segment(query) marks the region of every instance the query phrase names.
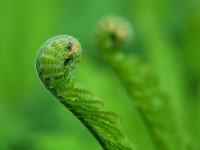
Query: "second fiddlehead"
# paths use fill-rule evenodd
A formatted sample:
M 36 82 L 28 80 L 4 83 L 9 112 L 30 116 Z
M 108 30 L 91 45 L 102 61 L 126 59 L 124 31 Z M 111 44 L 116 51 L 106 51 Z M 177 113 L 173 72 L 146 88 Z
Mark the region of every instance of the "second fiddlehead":
M 179 132 L 179 126 L 177 126 L 176 117 L 173 112 L 170 105 L 169 100 L 165 94 L 161 92 L 158 81 L 156 77 L 147 65 L 143 63 L 141 59 L 133 56 L 129 56 L 125 55 L 121 49 L 130 39 L 132 35 L 129 23 L 120 18 L 116 17 L 108 17 L 103 19 L 97 29 L 96 36 L 96 42 L 102 56 L 106 62 L 115 72 L 121 81 L 124 85 L 127 91 L 131 97 L 134 101 L 135 106 L 144 122 L 154 144 L 157 149 L 167 150 L 186 149 L 185 145 L 183 144 L 182 139 Z
M 47 89 L 67 108 L 82 122 L 95 137 L 105 150 L 130 150 L 133 148 L 130 148 L 123 143 L 124 136 L 120 130 L 119 123 L 119 118 L 115 113 L 105 110 L 103 102 L 97 98 L 91 93 L 85 89 L 81 89 L 74 87 L 74 81 L 72 77 L 72 72 L 76 65 L 79 61 L 81 57 L 82 51 L 81 46 L 77 39 L 71 36 L 65 35 L 61 35 L 52 38 L 44 43 L 39 50 L 36 60 L 36 68 L 39 76 L 41 80 Z

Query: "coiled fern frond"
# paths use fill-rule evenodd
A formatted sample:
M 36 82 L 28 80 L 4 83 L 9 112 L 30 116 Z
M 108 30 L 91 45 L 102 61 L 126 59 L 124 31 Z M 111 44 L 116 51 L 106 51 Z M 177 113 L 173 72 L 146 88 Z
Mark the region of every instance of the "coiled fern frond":
M 72 71 L 81 58 L 82 51 L 81 46 L 77 39 L 71 36 L 65 35 L 61 35 L 52 38 L 44 43 L 39 50 L 36 60 L 36 68 L 39 76 L 41 80 L 47 89 L 67 108 L 81 121 L 94 136 L 102 146 L 106 150 L 133 150 L 129 147 L 123 143 L 124 137 L 120 129 L 119 120 L 118 116 L 114 113 L 106 110 L 105 111 L 103 102 L 97 98 L 91 93 L 85 89 L 81 89 L 74 87 L 74 81 L 72 77 Z
M 168 98 L 165 93 L 161 91 L 159 83 L 157 78 L 152 71 L 140 58 L 129 55 L 125 55 L 123 51 L 121 50 L 123 46 L 127 44 L 132 36 L 132 34 L 129 23 L 122 19 L 117 17 L 107 17 L 101 21 L 97 29 L 96 35 L 96 39 L 97 45 L 101 53 L 103 58 L 106 62 L 114 71 L 122 82 L 128 93 L 134 102 L 134 106 L 138 111 L 156 148 L 159 150 L 169 150 L 186 149 L 176 118 L 176 116 L 172 109 L 171 105 Z

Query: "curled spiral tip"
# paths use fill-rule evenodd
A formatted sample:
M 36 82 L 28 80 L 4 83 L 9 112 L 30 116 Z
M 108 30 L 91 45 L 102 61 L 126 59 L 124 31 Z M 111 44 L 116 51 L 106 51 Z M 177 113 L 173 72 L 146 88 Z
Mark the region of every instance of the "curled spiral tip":
M 128 22 L 122 18 L 118 17 L 110 16 L 101 20 L 98 27 L 97 26 L 96 35 L 96 39 L 97 45 L 99 48 L 108 49 L 114 49 L 123 46 L 129 42 L 132 38 L 132 31 L 129 22 Z
M 72 70 L 80 60 L 82 52 L 81 46 L 78 40 L 75 38 L 71 36 L 65 35 L 60 35 L 52 38 L 48 40 L 41 46 L 37 55 L 36 62 L 36 68 L 39 76 L 45 85 L 48 84 L 48 85 L 53 82 L 57 81 L 60 79 L 66 78 L 70 79 L 70 75 Z
M 82 51 L 81 46 L 77 39 L 71 36 L 64 35 L 60 35 L 52 38 L 45 42 L 41 47 L 37 55 L 36 62 L 36 68 L 39 76 L 41 80 L 47 89 L 67 108 L 83 123 L 94 136 L 102 146 L 106 150 L 131 150 L 123 140 L 124 136 L 120 129 L 118 116 L 114 113 L 106 110 L 105 111 L 103 102 L 94 96 L 93 94 L 86 90 L 74 87 L 74 81 L 71 77 L 71 72 L 72 70 L 80 59 Z

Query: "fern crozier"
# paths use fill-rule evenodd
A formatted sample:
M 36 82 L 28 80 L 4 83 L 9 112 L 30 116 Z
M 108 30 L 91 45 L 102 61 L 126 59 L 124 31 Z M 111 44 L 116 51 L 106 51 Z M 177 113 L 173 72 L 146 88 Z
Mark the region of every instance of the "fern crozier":
M 65 35 L 61 35 L 52 38 L 44 43 L 39 50 L 36 60 L 36 68 L 39 76 L 41 80 L 47 89 L 67 108 L 83 123 L 94 136 L 102 146 L 106 150 L 129 150 L 133 149 L 123 143 L 124 137 L 120 129 L 118 116 L 114 113 L 109 111 L 104 110 L 104 106 L 103 102 L 94 96 L 93 94 L 86 90 L 74 87 L 74 82 L 72 76 L 72 71 L 81 58 L 82 51 L 81 46 L 77 39 L 71 36 Z

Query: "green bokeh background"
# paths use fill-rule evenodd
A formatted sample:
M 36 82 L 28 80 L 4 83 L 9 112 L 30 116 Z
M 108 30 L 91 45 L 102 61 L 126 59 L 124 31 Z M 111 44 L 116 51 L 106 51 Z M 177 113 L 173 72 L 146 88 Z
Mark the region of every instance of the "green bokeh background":
M 67 110 L 43 87 L 36 74 L 34 61 L 38 49 L 44 41 L 55 35 L 64 34 L 72 35 L 79 39 L 83 49 L 83 55 L 82 60 L 74 72 L 74 76 L 81 86 L 90 90 L 105 101 L 107 108 L 117 112 L 121 117 L 125 132 L 138 149 L 145 150 L 153 150 L 154 148 L 143 124 L 137 113 L 131 106 L 131 102 L 119 80 L 113 72 L 103 63 L 95 46 L 94 35 L 96 26 L 101 18 L 108 15 L 117 15 L 122 16 L 131 22 L 134 32 L 133 42 L 128 49 L 127 53 L 138 55 L 151 65 L 157 74 L 161 82 L 161 87 L 169 94 L 171 102 L 176 111 L 182 120 L 187 131 L 186 137 L 194 145 L 193 149 L 200 149 L 200 67 L 200 1 L 196 0 L 142 0 L 40 0 L 0 0 L 0 150 L 92 150 L 101 150 L 100 146 L 82 124 Z

